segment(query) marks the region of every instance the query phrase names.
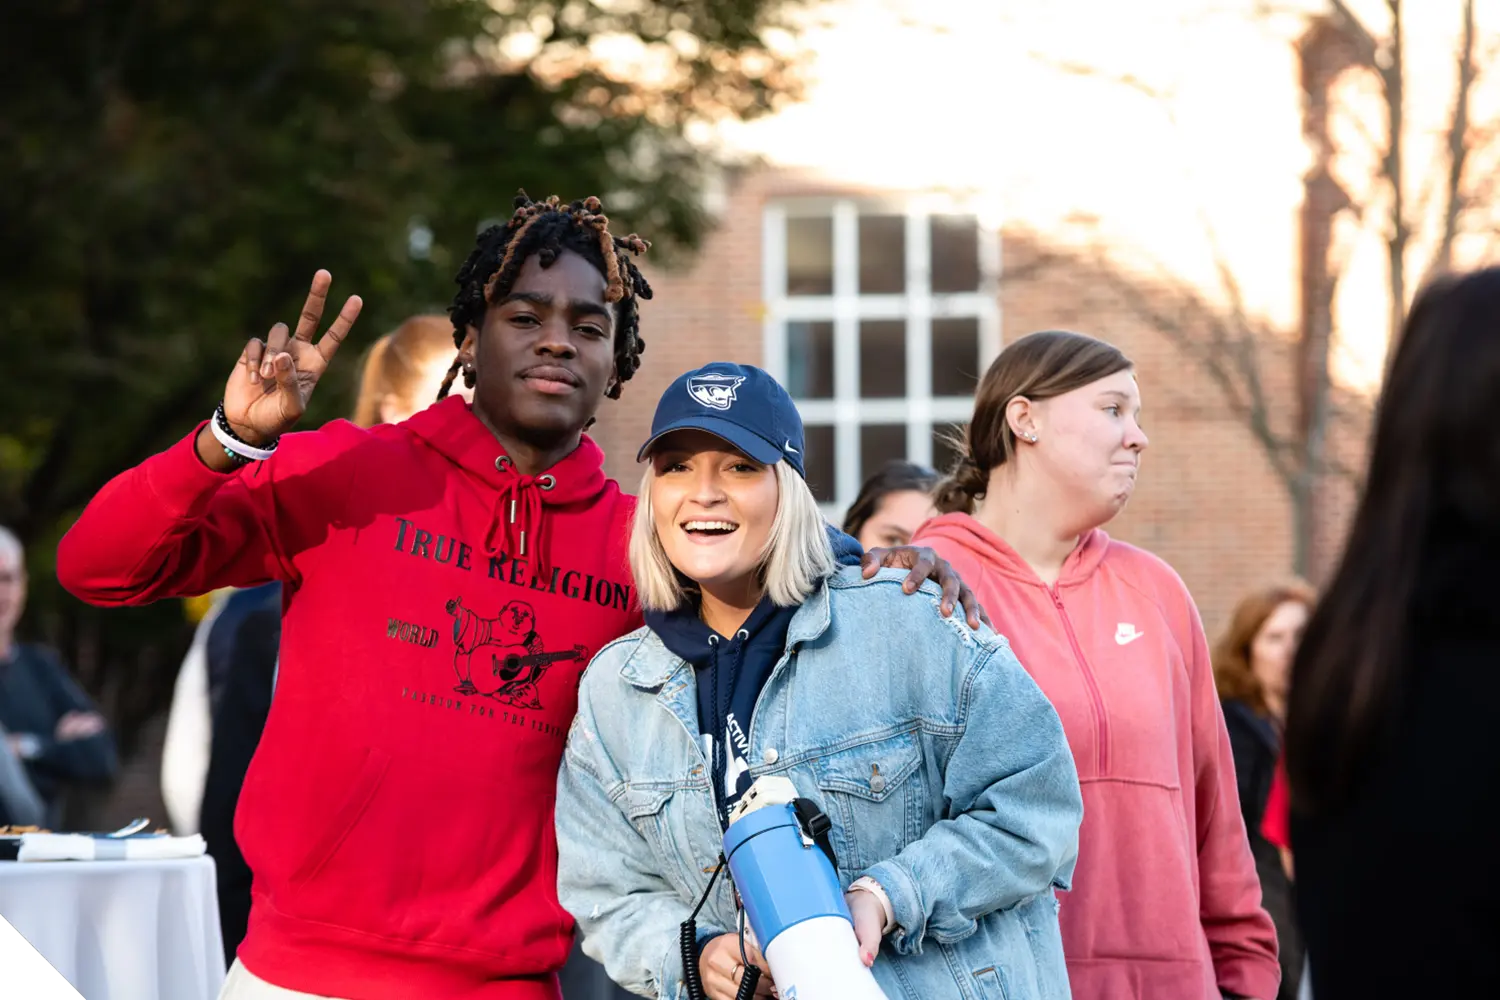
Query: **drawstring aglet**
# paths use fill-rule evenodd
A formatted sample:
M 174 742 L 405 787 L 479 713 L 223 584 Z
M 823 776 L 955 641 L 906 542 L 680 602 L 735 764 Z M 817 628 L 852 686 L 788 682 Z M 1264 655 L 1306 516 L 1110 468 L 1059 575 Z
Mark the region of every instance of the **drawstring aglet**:
M 524 529 L 519 532 L 519 554 L 521 557 L 525 557 L 527 553 L 526 540 L 526 532 Z M 513 517 L 511 521 L 515 521 Z
M 517 505 L 516 501 L 513 497 L 509 502 L 509 521 L 512 525 L 516 522 L 517 510 Z

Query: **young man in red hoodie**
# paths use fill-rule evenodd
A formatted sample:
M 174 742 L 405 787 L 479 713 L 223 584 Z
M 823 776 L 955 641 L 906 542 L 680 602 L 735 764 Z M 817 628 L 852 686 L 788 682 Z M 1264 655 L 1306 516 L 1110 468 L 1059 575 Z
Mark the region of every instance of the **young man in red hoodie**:
M 531 202 L 522 195 L 510 222 L 487 230 L 460 271 L 453 315 L 459 351 L 443 393 L 460 372 L 475 391 L 473 406 L 449 398 L 403 423 L 362 430 L 340 420 L 315 432 L 288 434 L 361 309 L 352 296 L 323 337 L 314 342 L 331 278 L 319 271 L 294 335 L 282 323 L 244 349 L 213 421 L 104 486 L 59 546 L 58 577 L 73 594 L 99 605 L 124 605 L 276 580 L 284 582 L 281 658 L 275 700 L 241 795 L 235 833 L 255 878 L 249 927 L 223 997 L 307 995 L 363 1000 L 456 997 L 557 1000 L 556 973 L 572 945 L 573 921 L 557 903 L 553 804 L 557 772 L 583 666 L 601 646 L 642 624 L 624 551 L 634 501 L 603 475 L 601 450 L 583 433 L 604 396 L 614 397 L 640 364 L 637 302 L 651 291 L 630 257 L 648 248 L 637 236 L 611 237 L 598 202 Z M 905 549 L 882 556 L 945 583 L 945 611 L 971 597 L 929 551 Z

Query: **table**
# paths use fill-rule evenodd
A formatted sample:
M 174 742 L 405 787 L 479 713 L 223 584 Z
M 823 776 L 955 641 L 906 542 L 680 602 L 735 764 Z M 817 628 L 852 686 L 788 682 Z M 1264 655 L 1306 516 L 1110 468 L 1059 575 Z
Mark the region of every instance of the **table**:
M 215 1000 L 226 974 L 217 908 L 215 869 L 211 858 L 204 856 L 185 860 L 0 863 L 0 914 L 88 1000 Z

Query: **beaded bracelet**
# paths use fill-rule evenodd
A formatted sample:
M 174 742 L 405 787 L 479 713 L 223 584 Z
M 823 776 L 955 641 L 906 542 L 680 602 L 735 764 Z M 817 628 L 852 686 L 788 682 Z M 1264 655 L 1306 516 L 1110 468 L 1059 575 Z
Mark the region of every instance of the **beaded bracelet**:
M 212 433 L 230 458 L 241 465 L 254 461 L 263 461 L 270 458 L 276 450 L 277 442 L 273 442 L 269 448 L 259 448 L 251 445 L 237 436 L 228 423 L 222 401 L 217 407 L 210 425 Z

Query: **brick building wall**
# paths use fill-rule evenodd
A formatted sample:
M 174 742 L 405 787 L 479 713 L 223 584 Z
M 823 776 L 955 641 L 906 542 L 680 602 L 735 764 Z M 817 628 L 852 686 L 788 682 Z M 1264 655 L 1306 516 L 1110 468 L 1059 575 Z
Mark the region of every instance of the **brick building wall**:
M 1123 515 L 1108 527 L 1112 535 L 1152 550 L 1174 565 L 1192 590 L 1211 635 L 1225 624 L 1235 602 L 1246 590 L 1283 577 L 1292 565 L 1290 506 L 1285 490 L 1250 431 L 1229 412 L 1219 388 L 1165 336 L 1110 290 L 1121 280 L 1101 281 L 1098 262 L 1080 253 L 1048 251 L 1048 267 L 1033 267 L 1040 251 L 1033 236 L 1005 233 L 1001 238 L 1002 279 L 1000 290 L 1002 344 L 1033 330 L 1062 327 L 1098 335 L 1117 344 L 1137 363 L 1144 400 L 1144 420 L 1151 442 L 1135 497 Z M 647 266 L 657 297 L 643 306 L 642 332 L 647 344 L 641 371 L 625 386 L 622 400 L 605 402 L 593 433 L 608 455 L 606 471 L 633 493 L 641 475 L 633 456 L 648 431 L 653 406 L 673 376 L 714 359 L 764 365 L 762 254 L 764 208 L 775 199 L 828 194 L 868 196 L 880 193 L 842 189 L 792 172 L 763 170 L 742 174 L 729 193 L 718 224 L 697 253 L 669 268 Z

